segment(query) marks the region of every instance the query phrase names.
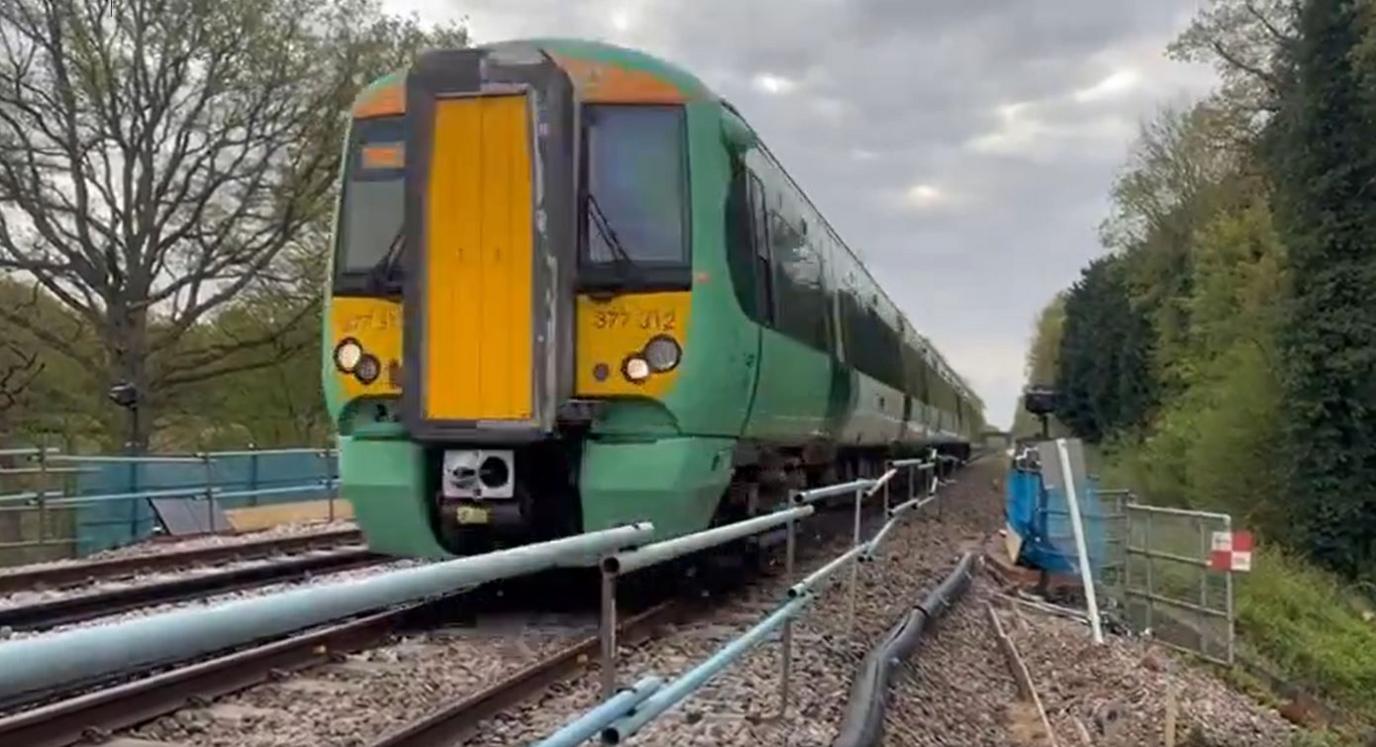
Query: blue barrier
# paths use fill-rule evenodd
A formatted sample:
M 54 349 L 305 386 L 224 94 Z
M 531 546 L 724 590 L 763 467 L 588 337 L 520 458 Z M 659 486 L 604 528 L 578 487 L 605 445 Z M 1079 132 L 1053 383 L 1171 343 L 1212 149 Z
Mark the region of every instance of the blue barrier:
M 1021 537 L 1022 543 L 1018 560 L 1020 564 L 1058 574 L 1078 574 L 1077 558 L 1066 496 L 1058 489 L 1045 487 L 1040 472 L 1015 468 L 1010 470 L 1006 483 L 1005 517 L 1010 529 Z M 1107 523 L 1114 517 L 1104 510 L 1097 481 L 1090 479 L 1079 496 L 1080 508 L 1091 565 L 1097 575 L 1104 567 L 1108 557 Z
M 11 451 L 43 465 L 43 469 L 13 468 L 6 471 L 17 474 L 47 471 L 49 476 L 68 476 L 65 490 L 43 485 L 45 506 L 74 508 L 74 539 L 78 556 L 135 542 L 152 534 L 158 524 L 149 500 L 155 498 L 205 499 L 212 494 L 217 508 L 225 509 L 322 499 L 334 493 L 338 471 L 336 453 L 331 449 L 300 448 L 292 449 L 214 452 L 186 455 L 154 455 L 135 457 L 103 455 L 62 455 L 51 450 L 38 457 L 35 449 Z M 34 504 L 39 494 L 28 491 L 6 496 L 6 503 L 22 500 Z

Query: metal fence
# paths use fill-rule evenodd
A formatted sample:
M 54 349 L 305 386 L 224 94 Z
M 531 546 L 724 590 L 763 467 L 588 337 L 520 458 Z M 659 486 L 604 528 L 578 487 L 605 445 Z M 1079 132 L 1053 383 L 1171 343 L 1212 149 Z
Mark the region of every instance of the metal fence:
M 1225 514 L 1143 505 L 1129 502 L 1124 504 L 1126 523 L 1121 599 L 1126 622 L 1137 631 L 1149 631 L 1156 640 L 1221 663 L 1232 664 L 1234 655 L 1234 615 L 1232 573 L 1212 569 L 1209 562 L 1214 532 L 1231 532 L 1231 517 Z
M 313 448 L 206 452 L 184 455 L 115 456 L 65 454 L 51 447 L 0 450 L 0 564 L 79 556 L 142 539 L 154 533 L 159 524 L 150 501 L 170 499 L 197 502 L 191 511 L 204 510 L 211 519 L 207 526 L 222 529 L 224 524 L 213 519 L 220 511 L 249 506 L 329 498 L 332 514 L 337 474 L 337 456 L 334 450 Z
M 1101 612 L 1139 632 L 1147 632 L 1163 643 L 1229 665 L 1233 660 L 1234 612 L 1231 572 L 1214 570 L 1210 564 L 1214 538 L 1220 532 L 1231 539 L 1231 518 L 1224 514 L 1139 504 L 1131 491 L 1099 489 L 1097 480 L 1086 472 L 1082 448 L 1076 440 L 1071 439 L 1040 443 L 1034 455 L 1023 454 L 1015 462 L 1009 485 L 1008 521 L 1020 534 L 1019 554 L 1052 575 L 1091 577 L 1093 594 L 1085 589 L 1085 603 L 1092 620 Z M 1068 494 L 1074 487 L 1088 569 L 1081 572 L 1079 549 Z
M 539 743 L 537 747 L 570 747 L 601 735 L 605 743 L 622 743 L 669 709 L 689 697 L 718 673 L 739 662 L 746 653 L 778 632 L 780 646 L 780 714 L 787 714 L 792 678 L 792 622 L 823 594 L 829 580 L 848 567 L 846 630 L 854 626 L 854 603 L 860 564 L 872 560 L 886 537 L 898 524 L 935 501 L 940 509 L 937 491 L 959 460 L 932 452 L 926 458 L 892 461 L 883 475 L 794 493 L 792 508 L 611 555 L 603 560 L 602 613 L 601 618 L 603 702 Z M 786 599 L 770 614 L 703 661 L 669 682 L 658 676 L 646 676 L 625 689 L 617 691 L 616 577 L 694 552 L 783 526 L 786 530 L 785 572 L 791 580 L 796 578 L 794 564 L 797 522 L 815 511 L 814 504 L 828 499 L 852 502 L 854 514 L 852 547 L 789 588 Z M 885 522 L 868 540 L 862 538 L 861 508 L 864 501 L 882 492 Z M 895 505 L 887 487 L 898 474 L 905 473 L 906 495 Z

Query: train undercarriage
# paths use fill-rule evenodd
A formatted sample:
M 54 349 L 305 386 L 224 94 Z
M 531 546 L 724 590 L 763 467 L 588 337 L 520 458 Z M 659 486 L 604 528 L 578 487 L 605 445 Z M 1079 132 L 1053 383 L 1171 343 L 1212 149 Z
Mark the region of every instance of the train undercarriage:
M 486 448 L 470 445 L 449 445 L 424 448 L 423 483 L 417 493 L 425 496 L 425 524 L 444 554 L 465 555 L 603 528 L 607 521 L 594 516 L 591 526 L 583 514 L 588 498 L 580 492 L 585 438 L 570 437 L 514 447 Z M 968 456 L 968 445 L 957 443 L 926 446 L 904 445 L 900 450 L 878 447 L 837 449 L 834 445 L 820 442 L 804 446 L 782 447 L 739 442 L 732 451 L 729 481 L 715 493 L 677 492 L 670 481 L 637 497 L 648 504 L 700 505 L 675 512 L 666 535 L 737 521 L 784 507 L 795 490 L 882 475 L 890 458 L 927 454 L 929 449 L 961 458 Z M 655 516 L 632 513 L 621 517 L 623 522 Z M 623 468 L 634 472 L 634 463 Z

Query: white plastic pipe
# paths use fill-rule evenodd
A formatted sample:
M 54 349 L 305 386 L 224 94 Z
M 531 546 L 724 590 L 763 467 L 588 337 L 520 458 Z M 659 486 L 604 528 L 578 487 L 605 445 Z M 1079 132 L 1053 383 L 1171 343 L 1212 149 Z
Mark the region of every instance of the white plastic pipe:
M 1066 440 L 1062 438 L 1056 441 L 1065 487 L 1078 559 L 1080 573 L 1085 593 L 1088 612 L 1091 624 L 1093 639 L 1096 644 L 1101 644 L 1103 640 L 1094 583 L 1090 567 L 1084 530 L 1079 504 L 1076 484 L 1072 470 Z

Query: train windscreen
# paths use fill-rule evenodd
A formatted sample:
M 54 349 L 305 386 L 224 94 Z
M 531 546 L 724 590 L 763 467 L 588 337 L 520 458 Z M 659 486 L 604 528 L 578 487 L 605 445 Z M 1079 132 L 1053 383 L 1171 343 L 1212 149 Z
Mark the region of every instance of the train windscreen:
M 687 222 L 684 108 L 676 106 L 604 104 L 585 107 L 586 193 L 584 263 L 598 269 L 627 264 L 646 270 L 686 269 L 689 258 Z
M 404 210 L 404 129 L 401 115 L 355 121 L 351 135 L 343 188 L 336 265 L 336 290 L 399 292 Z

